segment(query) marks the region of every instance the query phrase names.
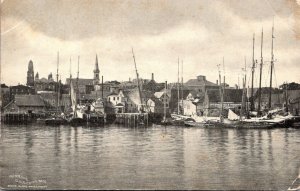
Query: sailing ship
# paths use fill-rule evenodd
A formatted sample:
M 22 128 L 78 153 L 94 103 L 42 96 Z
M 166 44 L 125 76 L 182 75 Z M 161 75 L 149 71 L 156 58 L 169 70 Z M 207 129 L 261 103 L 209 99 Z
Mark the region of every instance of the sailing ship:
M 71 57 L 70 59 L 70 96 L 72 112 L 71 116 L 68 121 L 70 125 L 75 126 L 81 125 L 85 124 L 85 120 L 83 118 L 83 108 L 79 107 L 78 109 L 77 101 L 77 97 L 75 89 L 73 83 L 71 71 Z M 77 76 L 77 91 L 78 89 L 78 83 L 79 75 L 79 71 L 78 69 Z
M 67 120 L 64 118 L 64 114 L 61 112 L 60 105 L 60 83 L 58 79 L 59 79 L 59 51 L 57 54 L 57 72 L 56 76 L 57 86 L 57 94 L 56 107 L 56 111 L 55 115 L 49 118 L 45 119 L 45 124 L 48 125 L 62 125 L 67 124 Z
M 249 118 L 249 112 L 254 111 L 253 88 L 253 83 L 255 63 L 254 56 L 254 47 L 255 37 L 253 36 L 253 55 L 252 62 L 253 60 L 252 71 L 252 85 L 251 83 L 252 89 L 251 94 L 252 98 L 250 101 L 250 111 L 247 111 L 246 102 L 245 104 L 246 96 L 246 73 L 243 82 L 243 91 L 242 106 L 240 112 L 240 116 L 229 110 L 228 120 L 227 118 L 224 122 L 216 123 L 216 125 L 220 125 L 224 127 L 233 128 L 265 128 L 284 127 L 297 126 L 300 120 L 300 117 L 293 116 L 288 113 L 284 113 L 282 109 L 278 109 L 272 110 L 271 98 L 272 92 L 272 76 L 274 65 L 273 43 L 274 33 L 274 25 L 273 23 L 272 32 L 271 59 L 271 68 L 269 93 L 268 112 L 264 115 L 262 115 L 261 104 L 261 84 L 262 76 L 263 56 L 262 52 L 263 42 L 263 29 L 261 35 L 261 51 L 260 74 L 259 80 L 258 99 L 258 105 L 256 114 L 256 117 Z

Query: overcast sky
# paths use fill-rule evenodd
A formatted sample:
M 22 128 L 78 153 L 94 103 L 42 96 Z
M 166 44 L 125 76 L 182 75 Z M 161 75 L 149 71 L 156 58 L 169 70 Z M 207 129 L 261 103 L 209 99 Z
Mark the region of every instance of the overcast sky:
M 300 83 L 300 2 L 295 0 L 230 0 L 226 1 L 198 0 L 148 0 L 130 1 L 112 0 L 108 1 L 102 0 L 1 0 L 2 13 L 1 18 L 1 81 L 10 85 L 21 83 L 26 85 L 26 73 L 29 60 L 33 60 L 35 73 L 39 72 L 40 77 L 47 77 L 50 72 L 56 74 L 57 50 L 60 54 L 60 74 L 63 81 L 69 76 L 70 56 L 72 60 L 72 74 L 76 76 L 77 64 L 77 57 L 80 56 L 80 78 L 92 78 L 96 54 L 98 54 L 100 72 L 106 80 L 114 80 L 123 81 L 135 77 L 131 48 L 134 49 L 139 73 L 142 78 L 150 78 L 153 72 L 157 81 L 166 81 L 173 82 L 177 80 L 177 60 L 183 61 L 183 72 L 184 82 L 199 75 L 206 75 L 208 80 L 215 82 L 218 77 L 218 70 L 217 65 L 222 63 L 223 55 L 225 62 L 225 71 L 227 82 L 232 86 L 238 83 L 239 75 L 241 82 L 242 69 L 246 60 L 248 72 L 252 61 L 252 39 L 255 32 L 255 59 L 260 60 L 260 42 L 262 26 L 264 31 L 263 55 L 265 60 L 262 85 L 268 87 L 271 53 L 271 33 L 273 18 L 275 27 L 274 52 L 276 58 L 274 84 L 278 86 L 285 81 Z M 255 84 L 258 85 L 258 71 L 256 69 Z

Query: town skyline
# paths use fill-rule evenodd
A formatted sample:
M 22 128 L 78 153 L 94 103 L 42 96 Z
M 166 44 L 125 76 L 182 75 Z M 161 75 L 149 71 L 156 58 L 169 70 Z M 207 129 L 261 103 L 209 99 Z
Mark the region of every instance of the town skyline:
M 252 62 L 252 43 L 253 33 L 255 33 L 255 59 L 260 63 L 260 41 L 262 26 L 264 31 L 263 54 L 265 62 L 262 83 L 264 87 L 269 85 L 269 69 L 271 57 L 271 30 L 274 17 L 275 35 L 274 45 L 275 63 L 275 78 L 272 86 L 277 87 L 286 81 L 299 83 L 300 41 L 300 31 L 298 26 L 300 5 L 295 1 L 265 1 L 261 2 L 243 1 L 196 1 L 192 3 L 185 3 L 177 1 L 143 1 L 139 3 L 114 1 L 80 1 L 73 3 L 66 1 L 43 1 L 37 4 L 30 1 L 2 1 L 1 34 L 2 47 L 1 52 L 1 82 L 9 85 L 26 83 L 26 73 L 29 60 L 33 61 L 35 73 L 39 72 L 40 77 L 47 77 L 49 73 L 56 74 L 57 51 L 60 52 L 60 72 L 63 83 L 69 77 L 70 57 L 72 58 L 72 73 L 75 78 L 77 71 L 77 57 L 80 56 L 80 78 L 92 78 L 96 54 L 99 60 L 100 76 L 104 76 L 105 81 L 115 80 L 120 81 L 136 78 L 131 49 L 133 47 L 135 54 L 139 73 L 141 78 L 150 79 L 153 72 L 158 82 L 177 82 L 177 60 L 183 61 L 183 80 L 194 79 L 199 75 L 206 75 L 208 80 L 215 83 L 218 78 L 218 70 L 217 65 L 221 64 L 222 76 L 223 72 L 222 60 L 224 55 L 226 82 L 233 86 L 238 83 L 238 74 L 240 74 L 240 85 L 242 80 L 242 69 L 246 58 L 248 72 L 247 77 L 249 82 Z M 258 88 L 258 68 L 256 68 L 254 84 Z M 49 19 L 52 10 L 48 7 L 55 9 L 55 15 Z M 253 14 L 252 9 L 256 9 L 256 15 Z M 139 17 L 148 19 L 141 21 Z

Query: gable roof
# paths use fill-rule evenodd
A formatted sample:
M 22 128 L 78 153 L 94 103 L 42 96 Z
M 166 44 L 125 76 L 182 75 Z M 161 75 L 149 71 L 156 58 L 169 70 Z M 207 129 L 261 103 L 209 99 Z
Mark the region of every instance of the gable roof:
M 216 84 L 206 80 L 191 79 L 189 80 L 184 84 L 187 86 L 219 86 Z
M 78 80 L 78 85 L 93 85 L 93 79 L 87 79 L 79 78 Z M 77 83 L 77 79 L 76 78 L 72 78 L 73 85 L 74 84 L 76 84 Z M 69 86 L 70 82 L 70 78 L 67 78 L 66 80 L 66 84 L 68 84 Z
M 15 95 L 15 99 L 14 103 L 18 106 L 31 106 L 42 107 L 46 106 L 44 101 L 43 100 L 39 95 Z
M 164 94 L 164 92 L 155 92 L 154 95 L 156 98 L 161 98 Z

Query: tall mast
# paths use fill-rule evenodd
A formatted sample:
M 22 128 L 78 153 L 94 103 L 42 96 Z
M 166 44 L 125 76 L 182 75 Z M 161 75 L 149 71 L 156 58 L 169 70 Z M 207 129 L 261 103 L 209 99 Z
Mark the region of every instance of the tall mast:
M 286 107 L 286 112 L 288 112 L 288 93 L 287 89 L 288 87 L 288 83 L 287 82 L 283 83 L 285 84 L 285 101 L 286 105 L 285 103 Z
M 253 111 L 255 109 L 254 102 L 254 95 L 253 90 L 254 92 L 253 88 L 254 90 L 254 78 L 255 66 L 254 51 L 255 38 L 255 34 L 253 34 L 253 45 L 252 60 L 252 75 L 251 90 L 251 106 L 250 110 Z
M 246 90 L 247 74 L 246 76 L 247 72 L 246 65 L 246 56 L 245 58 L 245 67 L 242 69 L 244 73 L 243 80 L 243 86 L 242 101 L 242 108 L 241 117 L 244 113 L 245 115 L 246 105 L 247 100 L 246 98 L 246 94 L 247 96 L 246 91 Z
M 223 57 L 223 74 L 224 72 L 223 81 L 223 87 L 222 91 L 221 104 L 221 108 L 222 114 L 223 114 L 224 106 L 224 102 L 223 104 L 224 100 L 225 86 L 225 68 L 224 59 L 224 55 Z M 222 120 L 223 118 L 223 117 L 222 115 Z
M 57 113 L 59 109 L 59 91 L 60 93 L 59 89 L 60 91 L 59 86 L 60 86 L 59 83 L 59 73 L 58 75 L 59 71 L 59 52 L 57 52 L 57 72 L 56 76 L 57 86 Z
M 218 67 L 219 77 L 219 84 L 220 98 L 221 102 L 220 117 L 220 122 L 223 122 L 223 116 L 222 118 L 223 108 L 223 99 L 222 86 L 221 81 L 222 83 L 221 78 L 220 64 L 218 64 L 217 67 Z
M 226 84 L 225 79 L 225 68 L 224 59 L 224 55 L 223 58 L 223 70 L 224 74 L 223 79 L 223 88 L 225 92 L 225 82 Z
M 272 33 L 272 37 L 271 52 L 271 62 L 270 77 L 270 82 L 269 97 L 269 109 L 271 109 L 271 105 L 272 89 L 272 76 L 274 64 L 274 60 L 273 47 L 274 31 L 274 21 L 273 19 Z
M 257 110 L 259 116 L 260 115 L 261 105 L 261 89 L 262 73 L 263 59 L 263 55 L 262 51 L 263 47 L 263 30 L 262 28 L 261 39 L 261 56 L 260 71 L 260 76 L 259 83 L 258 98 L 258 106 Z
M 167 85 L 167 81 L 165 81 L 165 85 L 164 94 L 164 103 L 163 101 L 164 105 L 164 115 L 163 120 L 166 121 L 166 93 Z
M 179 87 L 180 89 L 179 76 L 179 56 L 178 58 L 178 80 L 177 84 L 178 98 L 178 114 L 180 114 L 180 101 L 179 103 L 180 97 L 180 92 Z
M 79 62 L 80 56 L 78 56 L 78 62 L 77 69 L 77 73 L 76 86 L 78 87 L 76 87 L 79 100 L 81 100 L 80 97 L 79 84 Z
M 140 86 L 139 79 L 139 75 L 137 69 L 135 57 L 134 52 L 132 47 L 132 51 L 134 63 L 136 72 L 138 87 L 139 94 L 141 106 L 141 111 L 144 112 L 143 103 L 142 99 Z
M 183 61 L 182 59 L 181 72 L 181 103 L 183 107 Z
M 244 60 L 245 58 L 245 83 L 244 81 L 245 85 L 244 83 L 245 92 L 245 96 L 247 99 L 247 69 L 246 56 L 245 56 Z M 246 98 L 245 103 L 245 107 L 246 109 L 247 100 Z
M 70 74 L 70 82 L 72 79 L 72 71 L 71 67 L 72 69 L 71 56 L 70 58 L 70 66 L 69 70 Z
M 242 120 L 242 117 L 244 113 L 245 107 L 244 108 L 245 104 L 244 105 L 245 101 L 245 95 L 244 97 L 245 93 L 245 79 L 243 76 L 242 81 L 243 88 L 242 95 L 242 104 L 240 112 L 240 120 Z
M 102 74 L 101 83 L 101 95 L 103 101 L 103 96 L 104 98 L 103 93 L 103 76 Z

